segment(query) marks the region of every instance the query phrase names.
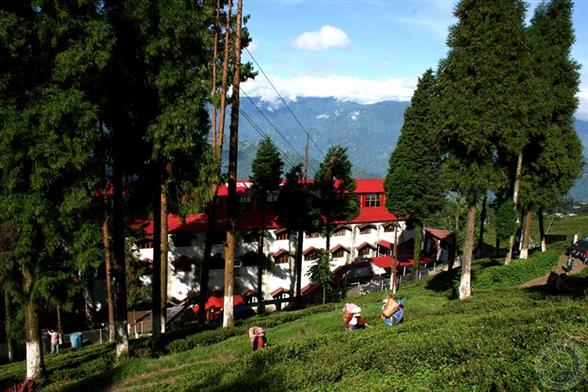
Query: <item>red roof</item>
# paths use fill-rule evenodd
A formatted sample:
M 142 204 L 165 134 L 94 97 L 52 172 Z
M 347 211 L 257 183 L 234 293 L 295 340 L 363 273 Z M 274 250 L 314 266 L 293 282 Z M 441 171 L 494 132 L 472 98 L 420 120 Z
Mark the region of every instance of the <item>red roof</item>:
M 356 188 L 355 193 L 384 193 L 384 184 L 383 179 L 356 179 Z
M 349 249 L 345 247 L 340 244 L 339 244 L 329 250 L 334 253 L 335 252 L 340 249 L 342 249 L 348 252 L 349 252 Z
M 303 251 L 303 255 L 306 255 L 314 251 L 320 252 L 323 249 L 318 249 L 312 246 Z
M 453 237 L 454 233 L 450 231 L 441 229 L 433 228 L 425 228 L 425 231 L 432 235 L 433 236 L 441 240 L 447 240 Z
M 289 290 L 286 289 L 282 287 L 279 287 L 279 288 L 271 292 L 272 297 L 275 297 L 280 294 L 285 293 L 289 293 Z
M 391 268 L 392 264 L 393 258 L 392 256 L 377 256 L 379 257 L 374 257 L 370 259 L 371 262 L 377 266 L 381 268 Z M 412 260 L 397 260 L 396 265 L 399 266 L 403 267 L 412 265 Z
M 392 249 L 393 245 L 393 244 L 387 241 L 383 240 L 379 240 L 376 244 L 386 248 L 391 249 Z
M 284 253 L 290 254 L 289 253 L 289 251 L 285 249 L 282 248 L 272 254 L 273 257 L 277 257 L 283 254 Z
M 224 295 L 219 293 L 213 293 L 207 300 L 205 306 L 206 311 L 211 308 L 224 308 Z M 245 302 L 242 296 L 236 293 L 233 297 L 233 305 L 235 306 L 244 304 Z
M 356 249 L 360 250 L 366 247 L 369 247 L 373 249 L 376 248 L 373 245 L 367 242 L 363 242 L 363 243 L 356 247 Z

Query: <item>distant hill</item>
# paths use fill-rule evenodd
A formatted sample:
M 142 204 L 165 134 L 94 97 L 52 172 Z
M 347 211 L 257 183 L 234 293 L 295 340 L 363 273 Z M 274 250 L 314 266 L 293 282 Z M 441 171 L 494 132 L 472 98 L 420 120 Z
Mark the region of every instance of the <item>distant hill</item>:
M 384 177 L 388 167 L 388 159 L 397 141 L 403 122 L 403 113 L 410 103 L 406 102 L 387 101 L 371 104 L 362 104 L 328 98 L 300 98 L 287 103 L 305 129 L 309 132 L 318 148 L 312 142 L 309 148 L 311 176 L 322 158 L 319 148 L 324 154 L 330 145 L 339 144 L 347 147 L 353 164 L 355 177 Z M 241 102 L 241 110 L 264 132 L 270 135 L 279 148 L 287 155 L 289 162 L 298 163 L 302 161 L 307 137 L 284 104 L 269 104 L 257 98 L 251 98 L 262 113 L 247 99 L 243 98 Z M 259 132 L 244 117 L 240 115 L 240 125 L 239 178 L 247 178 L 250 173 L 250 163 L 255 155 L 256 146 L 261 137 Z M 588 200 L 588 165 L 582 177 L 570 192 L 570 196 L 577 200 Z M 575 125 L 583 145 L 588 157 L 588 121 L 576 120 Z M 268 122 L 264 116 L 288 139 L 288 144 Z

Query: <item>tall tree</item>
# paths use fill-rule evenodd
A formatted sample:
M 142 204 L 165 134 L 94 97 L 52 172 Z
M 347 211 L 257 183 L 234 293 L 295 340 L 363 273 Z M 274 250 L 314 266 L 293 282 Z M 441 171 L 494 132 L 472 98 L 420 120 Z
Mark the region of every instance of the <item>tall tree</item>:
M 322 287 L 322 303 L 325 304 L 327 291 L 331 291 L 330 290 L 332 283 L 333 277 L 333 273 L 331 269 L 331 256 L 329 250 L 324 250 L 321 254 L 319 259 L 311 268 L 308 273 L 311 279 L 320 283 Z
M 92 152 L 96 142 L 98 113 L 95 92 L 94 74 L 105 68 L 109 60 L 112 41 L 107 25 L 100 19 L 98 3 L 88 2 L 45 3 L 37 8 L 23 2 L 2 3 L 0 10 L 0 80 L 0 178 L 0 222 L 19 229 L 7 257 L 14 263 L 17 281 L 13 282 L 13 296 L 25 312 L 26 362 L 26 378 L 38 379 L 43 371 L 39 314 L 43 308 L 49 306 L 57 287 L 68 269 L 81 269 L 91 261 L 101 259 L 95 251 L 100 237 L 98 227 L 87 215 L 92 199 L 93 180 L 89 175 L 95 165 Z
M 237 18 L 235 34 L 233 82 L 232 83 L 232 106 L 230 128 L 229 164 L 228 181 L 228 214 L 226 238 L 225 253 L 224 301 L 223 314 L 223 327 L 228 327 L 233 326 L 234 322 L 233 316 L 234 264 L 236 245 L 236 223 L 238 211 L 238 199 L 236 191 L 237 169 L 239 113 L 240 87 L 241 78 L 240 74 L 241 60 L 241 42 L 242 12 L 243 0 L 238 0 L 237 9 Z
M 356 186 L 355 180 L 352 176 L 352 165 L 348 157 L 346 148 L 337 145 L 329 148 L 316 174 L 312 187 L 318 210 L 321 216 L 321 226 L 326 238 L 326 252 L 330 252 L 330 240 L 332 231 L 336 222 L 353 220 L 359 213 L 358 201 L 354 193 Z
M 295 277 L 296 275 L 295 295 L 297 308 L 301 308 L 301 282 L 302 270 L 304 231 L 316 230 L 319 223 L 320 217 L 315 206 L 314 197 L 312 193 L 308 182 L 305 181 L 304 172 L 301 164 L 291 168 L 286 175 L 285 181 L 281 188 L 276 206 L 276 211 L 278 215 L 278 223 L 283 227 L 287 228 L 291 234 L 296 232 Z
M 451 27 L 448 42 L 450 50 L 446 59 L 440 62 L 437 80 L 439 89 L 439 126 L 446 150 L 445 175 L 452 189 L 456 190 L 465 201 L 468 209 L 465 240 L 463 246 L 462 268 L 459 292 L 460 299 L 471 296 L 471 266 L 477 203 L 487 190 L 506 180 L 495 164 L 498 146 L 513 152 L 520 150 L 520 130 L 527 130 L 525 107 L 525 78 L 529 76 L 525 66 L 526 45 L 523 24 L 525 9 L 524 2 L 517 0 L 499 0 L 491 2 L 484 2 L 477 0 L 462 0 L 456 7 L 454 13 L 458 20 L 457 24 Z
M 252 173 L 250 177 L 252 184 L 252 189 L 257 199 L 259 208 L 261 209 L 262 217 L 260 227 L 260 233 L 258 245 L 258 273 L 257 280 L 258 312 L 264 313 L 262 304 L 263 298 L 263 290 L 262 285 L 265 257 L 263 252 L 265 237 L 265 225 L 267 205 L 267 201 L 269 194 L 276 192 L 279 188 L 282 178 L 283 162 L 277 148 L 269 137 L 265 137 L 260 142 L 254 159 L 251 164 L 251 169 Z
M 423 229 L 423 219 L 442 206 L 442 187 L 437 184 L 440 176 L 440 163 L 441 159 L 438 138 L 435 126 L 434 100 L 436 95 L 436 88 L 435 77 L 432 70 L 428 69 L 419 79 L 410 107 L 406 109 L 404 116 L 404 122 L 399 139 L 389 161 L 389 168 L 384 184 L 386 196 L 386 207 L 395 214 L 408 218 L 414 223 L 415 239 L 413 259 L 413 279 L 418 279 L 419 273 L 419 263 L 421 247 L 421 237 Z
M 579 64 L 571 58 L 571 47 L 575 40 L 572 22 L 573 3 L 569 0 L 553 0 L 538 6 L 527 32 L 529 40 L 536 94 L 537 98 L 532 117 L 532 140 L 525 152 L 530 158 L 523 171 L 524 180 L 521 195 L 522 204 L 527 210 L 527 219 L 531 218 L 532 209 L 536 209 L 539 216 L 541 243 L 544 251 L 545 247 L 542 213 L 544 209 L 549 208 L 573 186 L 582 169 L 582 156 L 581 143 L 573 127 L 573 115 L 578 106 L 577 94 L 579 86 Z M 521 252 L 521 257 L 527 253 L 529 231 L 525 229 L 523 239 L 524 246 Z

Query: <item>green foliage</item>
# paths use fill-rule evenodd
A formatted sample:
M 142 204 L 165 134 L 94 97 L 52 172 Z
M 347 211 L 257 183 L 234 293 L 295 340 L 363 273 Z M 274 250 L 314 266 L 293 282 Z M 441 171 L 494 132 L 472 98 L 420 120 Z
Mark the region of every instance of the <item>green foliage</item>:
M 516 226 L 517 213 L 514 208 L 512 201 L 510 199 L 498 205 L 495 216 L 495 228 L 496 236 L 500 242 L 505 241 L 512 235 Z
M 475 276 L 473 283 L 473 287 L 482 289 L 514 287 L 524 283 L 534 278 L 544 275 L 553 269 L 560 261 L 560 253 L 553 250 L 550 250 L 544 253 L 537 253 L 533 255 L 527 260 L 514 260 L 509 266 L 494 266 L 485 269 Z
M 132 237 L 126 237 L 126 260 L 127 266 L 126 270 L 127 276 L 127 304 L 132 307 L 141 301 L 150 298 L 151 289 L 151 285 L 146 285 L 141 279 L 143 276 L 148 275 L 148 267 L 147 263 L 139 258 L 135 243 L 136 239 Z
M 315 196 L 315 201 L 321 216 L 321 223 L 326 234 L 328 247 L 330 240 L 330 234 L 335 221 L 349 221 L 354 219 L 359 213 L 358 201 L 354 193 L 356 186 L 355 180 L 352 177 L 352 166 L 347 154 L 347 149 L 340 146 L 331 146 L 327 152 L 316 174 L 312 187 L 312 191 Z
M 315 264 L 311 266 L 310 270 L 308 271 L 308 275 L 312 281 L 317 282 L 321 284 L 323 288 L 323 304 L 325 300 L 325 292 L 330 291 L 333 282 L 333 275 L 331 261 L 331 256 L 329 251 L 326 250 L 322 252 L 320 257 Z
M 284 164 L 276 147 L 270 137 L 266 137 L 260 141 L 255 158 L 251 164 L 252 175 L 250 177 L 250 181 L 253 183 L 252 188 L 254 192 L 261 194 L 265 197 L 267 192 L 271 192 L 277 190 L 281 182 L 282 170 Z
M 304 180 L 303 170 L 301 164 L 291 168 L 287 175 L 284 183 L 280 190 L 276 207 L 276 211 L 278 215 L 278 221 L 280 225 L 287 228 L 292 231 L 296 232 L 300 230 L 312 230 L 317 224 L 319 220 L 318 214 L 309 185 Z
M 389 161 L 388 173 L 385 180 L 386 206 L 389 210 L 403 217 L 408 217 L 420 222 L 433 212 L 439 209 L 442 203 L 442 196 L 443 186 L 439 182 L 439 163 L 441 159 L 437 133 L 435 127 L 436 122 L 433 104 L 436 94 L 435 78 L 430 68 L 421 77 L 411 101 L 411 106 L 405 110 L 404 122 L 399 139 Z

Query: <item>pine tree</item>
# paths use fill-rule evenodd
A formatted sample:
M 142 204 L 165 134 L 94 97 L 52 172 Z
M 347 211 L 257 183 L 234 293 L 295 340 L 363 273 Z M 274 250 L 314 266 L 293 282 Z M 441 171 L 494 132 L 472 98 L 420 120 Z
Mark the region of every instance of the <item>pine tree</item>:
M 336 221 L 349 221 L 354 219 L 359 213 L 359 208 L 357 199 L 354 193 L 356 187 L 356 183 L 352 176 L 352 165 L 348 157 L 346 148 L 339 146 L 331 146 L 327 152 L 323 161 L 320 165 L 315 177 L 312 187 L 318 210 L 321 216 L 321 226 L 326 238 L 326 251 L 330 253 L 330 237 Z
M 34 7 L 24 2 L 4 2 L 0 9 L 0 81 L 0 179 L 0 222 L 19 229 L 7 256 L 14 264 L 15 280 L 11 283 L 13 297 L 24 311 L 27 364 L 26 378 L 39 379 L 43 367 L 39 313 L 53 304 L 64 280 L 73 269 L 82 270 L 100 258 L 97 246 L 100 237 L 98 227 L 89 212 L 92 202 L 94 156 L 99 108 L 94 94 L 97 88 L 95 74 L 105 68 L 109 60 L 112 41 L 107 25 L 100 17 L 98 4 L 91 2 L 44 3 L 42 7 Z
M 451 28 L 448 40 L 449 52 L 447 58 L 440 63 L 437 80 L 439 91 L 438 107 L 440 132 L 444 142 L 446 156 L 444 171 L 451 189 L 457 191 L 465 200 L 468 210 L 466 225 L 466 235 L 463 247 L 462 272 L 460 284 L 460 299 L 471 296 L 471 266 L 477 201 L 490 189 L 496 188 L 505 178 L 495 165 L 498 147 L 515 154 L 519 151 L 525 140 L 521 132 L 528 129 L 525 96 L 528 89 L 525 80 L 529 76 L 526 65 L 526 47 L 523 23 L 525 7 L 521 0 L 500 0 L 489 2 L 474 0 L 462 0 L 457 6 L 454 13 L 459 22 Z
M 325 304 L 326 300 L 326 294 L 330 289 L 332 285 L 333 275 L 331 268 L 331 256 L 329 250 L 322 251 L 319 259 L 311 268 L 308 273 L 312 281 L 315 281 L 320 283 L 322 287 L 322 303 Z
M 413 279 L 418 279 L 421 244 L 421 235 L 423 228 L 423 220 L 442 205 L 442 187 L 438 186 L 438 180 L 440 173 L 439 163 L 441 159 L 435 124 L 434 100 L 436 95 L 435 76 L 430 68 L 421 77 L 411 101 L 411 106 L 407 108 L 404 117 L 404 122 L 399 139 L 389 161 L 389 168 L 384 184 L 386 195 L 386 207 L 392 212 L 400 216 L 408 218 L 415 224 L 415 234 Z
M 316 230 L 320 222 L 320 217 L 308 182 L 304 181 L 304 174 L 301 164 L 291 168 L 286 175 L 286 179 L 280 190 L 278 200 L 276 206 L 276 210 L 280 226 L 287 228 L 290 233 L 296 233 L 297 238 L 295 259 L 296 289 L 296 307 L 301 308 L 301 279 L 302 269 L 304 232 L 309 231 Z
M 260 228 L 260 236 L 258 242 L 258 275 L 257 279 L 258 313 L 263 313 L 263 308 L 262 304 L 263 298 L 263 292 L 262 283 L 265 258 L 263 251 L 265 236 L 265 219 L 268 195 L 278 190 L 281 182 L 283 165 L 284 165 L 277 148 L 269 137 L 265 137 L 260 142 L 254 159 L 251 164 L 251 169 L 252 173 L 250 177 L 252 184 L 252 190 L 258 201 L 259 208 L 261 209 L 262 216 Z
M 525 153 L 529 157 L 528 164 L 524 166 L 523 175 L 524 180 L 521 194 L 522 204 L 527 210 L 529 220 L 532 209 L 536 209 L 539 217 L 542 248 L 545 248 L 544 235 L 542 224 L 542 211 L 550 207 L 572 187 L 581 172 L 582 166 L 582 154 L 581 143 L 573 126 L 573 116 L 578 104 L 577 94 L 579 86 L 579 64 L 571 58 L 571 47 L 575 40 L 572 22 L 572 0 L 553 0 L 538 6 L 527 32 L 529 38 L 537 100 L 532 119 L 532 139 Z M 528 244 L 529 230 L 524 230 L 523 242 Z M 525 246 L 522 251 L 522 255 L 527 252 Z

